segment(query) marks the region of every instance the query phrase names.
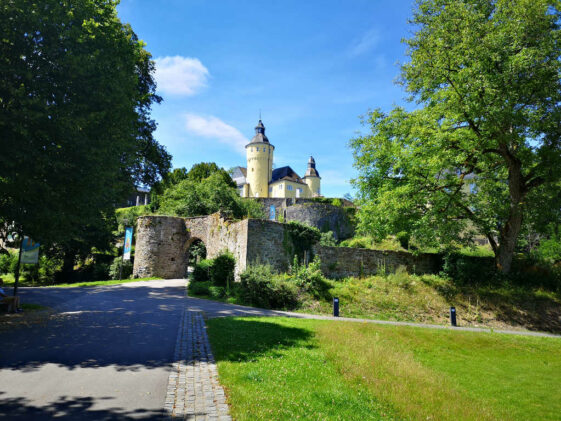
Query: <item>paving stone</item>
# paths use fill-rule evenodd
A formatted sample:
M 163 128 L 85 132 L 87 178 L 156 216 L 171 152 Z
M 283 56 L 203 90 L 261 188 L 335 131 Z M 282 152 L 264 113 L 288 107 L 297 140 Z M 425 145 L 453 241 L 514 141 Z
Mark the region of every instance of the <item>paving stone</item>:
M 175 361 L 169 376 L 167 391 L 164 407 L 170 419 L 181 419 L 199 421 L 208 421 L 215 420 L 227 421 L 231 420 L 225 398 L 224 391 L 219 383 L 217 369 L 208 338 L 202 312 L 198 311 L 190 311 L 185 307 L 183 314 L 176 341 Z

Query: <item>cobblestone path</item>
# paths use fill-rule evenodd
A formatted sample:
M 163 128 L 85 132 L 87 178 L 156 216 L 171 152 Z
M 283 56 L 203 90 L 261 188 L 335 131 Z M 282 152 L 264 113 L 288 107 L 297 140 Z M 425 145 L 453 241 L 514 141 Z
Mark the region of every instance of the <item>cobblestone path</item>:
M 165 409 L 171 419 L 222 421 L 231 420 L 224 392 L 219 383 L 217 370 L 206 332 L 202 312 L 190 311 L 184 308 L 181 324 L 179 328 L 172 372 L 170 373 L 165 404 Z

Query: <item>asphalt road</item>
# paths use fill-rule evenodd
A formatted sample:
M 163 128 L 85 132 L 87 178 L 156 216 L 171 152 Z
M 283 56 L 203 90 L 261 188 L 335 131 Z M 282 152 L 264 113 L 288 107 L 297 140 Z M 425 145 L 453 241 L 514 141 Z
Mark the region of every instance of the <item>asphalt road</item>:
M 58 314 L 45 323 L 24 326 L 1 332 L 0 347 L 0 420 L 30 420 L 52 419 L 71 420 L 102 420 L 157 419 L 162 416 L 170 365 L 173 357 L 179 323 L 185 303 L 184 292 L 185 280 L 143 282 L 91 288 L 21 288 L 22 301 L 54 306 Z

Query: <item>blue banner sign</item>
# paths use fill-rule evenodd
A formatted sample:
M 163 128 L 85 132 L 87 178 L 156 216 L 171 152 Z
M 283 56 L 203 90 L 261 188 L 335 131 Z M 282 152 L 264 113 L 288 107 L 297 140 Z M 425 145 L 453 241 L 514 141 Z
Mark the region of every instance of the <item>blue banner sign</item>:
M 276 221 L 276 209 L 274 205 L 271 205 L 269 211 L 269 219 L 274 221 L 275 219 Z
M 125 230 L 125 239 L 123 253 L 123 259 L 126 260 L 130 260 L 131 254 L 132 245 L 133 233 L 133 228 L 131 227 L 126 227 Z

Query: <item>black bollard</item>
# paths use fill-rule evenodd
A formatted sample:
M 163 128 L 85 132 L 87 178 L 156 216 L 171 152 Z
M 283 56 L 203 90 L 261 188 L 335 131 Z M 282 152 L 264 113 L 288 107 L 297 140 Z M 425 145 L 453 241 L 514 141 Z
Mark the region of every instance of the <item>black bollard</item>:
M 451 326 L 457 327 L 456 316 L 456 311 L 455 307 L 450 307 L 450 320 Z
M 333 316 L 335 317 L 339 317 L 339 298 L 333 298 Z

